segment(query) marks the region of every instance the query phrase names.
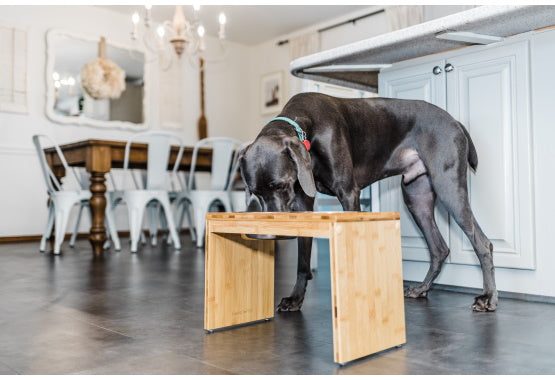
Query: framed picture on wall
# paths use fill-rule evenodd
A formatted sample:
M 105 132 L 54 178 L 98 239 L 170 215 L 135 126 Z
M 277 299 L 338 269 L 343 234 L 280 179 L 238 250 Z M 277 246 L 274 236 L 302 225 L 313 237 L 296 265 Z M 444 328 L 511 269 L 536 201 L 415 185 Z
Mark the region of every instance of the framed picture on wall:
M 283 105 L 283 76 L 281 71 L 277 72 L 266 74 L 261 77 L 260 86 L 260 104 L 261 114 L 265 114 L 276 113 L 280 111 Z

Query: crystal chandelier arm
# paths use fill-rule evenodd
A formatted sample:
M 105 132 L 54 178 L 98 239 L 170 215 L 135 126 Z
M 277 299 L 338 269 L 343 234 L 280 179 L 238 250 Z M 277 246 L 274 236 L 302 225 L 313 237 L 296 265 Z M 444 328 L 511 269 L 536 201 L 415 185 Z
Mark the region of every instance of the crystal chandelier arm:
M 145 5 L 144 28 L 144 33 L 139 33 L 138 29 L 139 17 L 137 11 L 132 18 L 133 25 L 132 38 L 137 42 L 141 41 L 146 50 L 159 56 L 160 58 L 171 50 L 175 51 L 179 58 L 185 51 L 187 56 L 204 56 L 205 45 L 203 37 L 204 31 L 200 17 L 200 7 L 198 2 L 195 2 L 193 20 L 188 20 L 185 16 L 182 5 L 176 5 L 172 20 L 163 21 L 157 28 L 153 28 L 153 20 L 151 16 L 151 5 Z M 225 29 L 227 19 L 225 14 L 221 12 L 218 19 L 219 23 L 218 37 L 220 42 L 220 47 L 226 57 L 227 54 L 226 47 L 224 43 L 226 38 Z M 218 62 L 222 61 L 223 57 L 217 60 L 207 60 L 207 62 Z

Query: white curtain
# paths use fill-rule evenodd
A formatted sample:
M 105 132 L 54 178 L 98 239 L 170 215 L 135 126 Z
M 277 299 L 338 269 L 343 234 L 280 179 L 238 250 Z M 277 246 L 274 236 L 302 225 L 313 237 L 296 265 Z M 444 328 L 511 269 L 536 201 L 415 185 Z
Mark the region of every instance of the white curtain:
M 290 57 L 291 61 L 301 57 L 319 52 L 320 48 L 320 34 L 317 32 L 313 32 L 289 40 L 290 52 Z M 303 87 L 303 80 L 290 75 L 290 94 L 291 96 L 302 91 Z
M 320 47 L 320 36 L 318 32 L 313 32 L 291 39 L 289 43 L 290 47 L 290 56 L 292 60 L 308 55 L 318 52 Z
M 395 6 L 390 6 L 385 8 L 385 12 L 389 27 L 390 31 L 401 29 L 424 22 L 424 5 L 397 5 Z

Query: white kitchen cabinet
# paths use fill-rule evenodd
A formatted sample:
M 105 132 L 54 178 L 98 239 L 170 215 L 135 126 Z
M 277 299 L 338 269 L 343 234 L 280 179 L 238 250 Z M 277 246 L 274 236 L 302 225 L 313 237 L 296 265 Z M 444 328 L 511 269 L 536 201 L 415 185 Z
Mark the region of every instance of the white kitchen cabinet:
M 444 63 L 443 59 L 427 63 L 387 72 L 380 75 L 379 82 L 380 96 L 385 97 L 416 100 L 424 100 L 445 109 L 446 103 L 446 97 L 445 76 L 440 74 L 439 70 L 443 71 Z M 381 180 L 379 185 L 380 199 L 380 211 L 398 211 L 401 216 L 401 233 L 403 258 L 408 260 L 423 261 L 429 261 L 429 253 L 425 240 L 404 203 L 400 185 L 401 181 L 401 175 Z M 438 202 L 435 209 L 436 222 L 443 237 L 448 241 L 449 237 L 449 225 L 447 212 L 442 205 Z
M 535 269 L 533 219 L 533 188 L 531 148 L 529 69 L 529 41 L 522 40 L 516 42 L 504 43 L 488 46 L 468 48 L 403 62 L 381 72 L 379 78 L 380 96 L 397 98 L 425 100 L 445 109 L 468 129 L 478 152 L 479 163 L 477 173 L 469 173 L 469 192 L 471 205 L 479 224 L 494 245 L 494 262 L 497 267 Z M 401 212 L 403 255 L 404 259 L 417 261 L 428 260 L 427 246 L 404 205 L 400 188 L 400 177 L 384 180 L 380 185 L 380 211 L 397 211 Z M 436 218 L 441 232 L 449 246 L 451 253 L 447 263 L 479 265 L 474 251 L 458 226 L 446 213 L 442 207 L 436 207 Z

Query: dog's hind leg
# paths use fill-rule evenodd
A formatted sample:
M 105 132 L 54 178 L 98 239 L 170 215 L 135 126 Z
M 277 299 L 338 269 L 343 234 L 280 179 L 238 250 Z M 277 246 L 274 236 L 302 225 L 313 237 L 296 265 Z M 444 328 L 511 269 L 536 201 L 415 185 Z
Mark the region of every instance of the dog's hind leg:
M 299 311 L 303 303 L 308 280 L 312 279 L 312 274 L 310 266 L 311 256 L 311 251 L 313 239 L 312 237 L 298 237 L 298 255 L 297 276 L 294 288 L 290 296 L 282 298 L 282 299 L 276 309 L 278 311 Z M 310 198 L 303 192 L 299 192 L 296 197 L 296 205 L 295 209 L 298 211 L 313 211 L 314 198 Z
M 498 301 L 498 294 L 495 283 L 493 257 L 493 246 L 478 224 L 474 216 L 470 206 L 467 187 L 467 162 L 458 160 L 458 164 L 431 177 L 432 182 L 435 192 L 446 208 L 468 238 L 479 260 L 482 269 L 483 279 L 484 294 L 475 298 L 473 306 L 473 310 L 478 311 L 495 311 Z
M 422 297 L 426 297 L 431 286 L 434 280 L 439 274 L 443 264 L 449 253 L 448 247 L 437 226 L 434 215 L 434 210 L 436 195 L 433 189 L 428 175 L 424 174 L 418 177 L 407 184 L 402 182 L 402 191 L 404 200 L 414 220 L 422 232 L 427 243 L 430 253 L 430 267 L 424 281 L 419 285 L 412 287 L 408 287 L 405 291 L 405 296 L 413 298 Z
M 474 311 L 494 311 L 497 307 L 498 296 L 495 284 L 495 269 L 493 265 L 493 246 L 478 224 L 470 207 L 467 184 L 467 154 L 453 149 L 452 152 L 457 152 L 457 157 L 443 157 L 439 159 L 440 155 L 435 155 L 429 167 L 436 168 L 430 174 L 432 185 L 439 199 L 468 238 L 480 262 L 484 284 L 484 294 L 475 298 L 472 307 Z

